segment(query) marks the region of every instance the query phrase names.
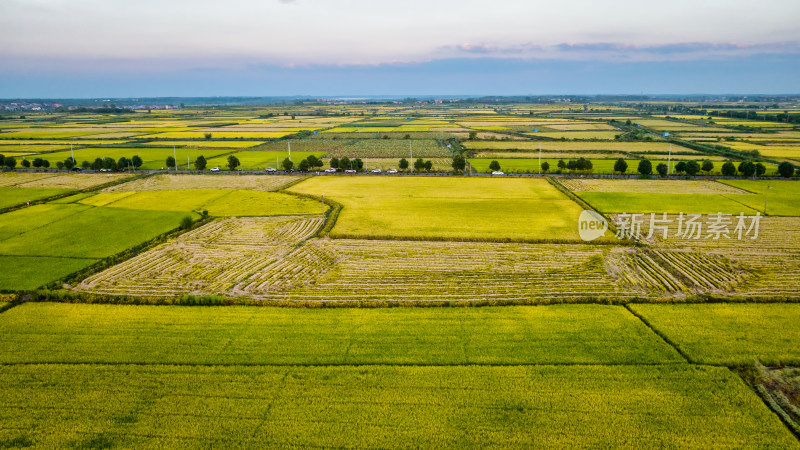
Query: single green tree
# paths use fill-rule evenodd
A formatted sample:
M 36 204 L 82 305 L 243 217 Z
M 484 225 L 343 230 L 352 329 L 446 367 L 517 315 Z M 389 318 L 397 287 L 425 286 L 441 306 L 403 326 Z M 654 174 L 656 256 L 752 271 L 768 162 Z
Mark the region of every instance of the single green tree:
M 294 166 L 294 163 L 287 156 L 281 163 L 282 168 L 286 171 L 292 170 Z
M 466 160 L 462 155 L 458 154 L 457 154 L 453 157 L 452 166 L 454 171 L 458 172 L 462 172 L 465 170 L 466 166 Z
M 4 158 L 4 165 L 8 168 L 13 169 L 15 168 L 17 164 L 17 160 L 13 156 L 9 156 Z
M 644 176 L 648 176 L 652 174 L 652 165 L 651 161 L 647 159 L 644 159 L 640 161 L 638 165 L 638 169 L 637 169 L 640 174 Z
M 723 176 L 735 176 L 736 174 L 736 168 L 732 161 L 728 161 L 723 164 L 721 168 L 721 172 Z
M 675 171 L 680 174 L 685 172 L 687 167 L 687 163 L 682 161 L 679 161 L 674 167 Z
M 623 174 L 627 171 L 628 167 L 627 163 L 624 159 L 620 158 L 615 162 L 613 171 Z
M 23 159 L 21 163 L 21 165 L 25 168 L 29 168 L 31 167 L 31 163 L 29 160 L 25 159 Z
M 120 169 L 125 170 L 129 168 L 131 164 L 129 159 L 123 156 L 117 161 L 117 165 Z
M 348 170 L 352 169 L 352 165 L 350 160 L 348 157 L 344 156 L 339 161 L 339 169 L 344 170 Z
M 5 159 L 4 155 L 0 154 L 0 166 L 5 166 L 5 164 L 4 159 Z
M 33 161 L 33 166 L 36 168 L 41 168 L 44 164 L 44 160 L 41 158 L 35 158 Z
M 333 157 L 332 157 L 329 162 L 331 168 L 336 169 L 340 168 L 339 167 L 340 162 L 339 158 Z
M 660 163 L 656 166 L 656 170 L 658 174 L 662 177 L 666 177 L 668 173 L 668 167 L 665 163 Z
M 418 158 L 414 163 L 414 169 L 419 172 L 423 170 L 425 166 L 425 164 L 422 158 Z
M 593 165 L 591 161 L 583 157 L 580 157 L 576 162 L 576 169 L 582 171 L 589 171 L 593 169 Z
M 301 161 L 298 166 L 298 170 L 302 172 L 307 172 L 311 166 L 310 165 L 308 160 L 306 159 L 305 159 Z
M 407 170 L 409 166 L 409 162 L 404 158 L 400 159 L 398 167 L 402 170 Z
M 428 160 L 427 159 L 424 166 L 425 170 L 429 172 L 432 171 L 433 166 L 432 161 Z
M 541 171 L 545 173 L 546 173 L 549 171 L 550 167 L 549 163 L 546 161 L 541 164 Z
M 764 175 L 766 171 L 766 167 L 763 163 L 759 162 L 755 164 L 755 172 L 757 177 L 760 177 Z
M 491 161 L 489 165 L 489 169 L 492 171 L 500 171 L 501 167 L 498 161 L 494 160 L 492 161 Z
M 566 167 L 567 166 L 563 159 L 560 159 L 557 163 L 557 168 L 558 166 L 559 170 L 564 170 Z
M 204 136 L 204 138 L 208 140 L 212 138 L 212 133 L 205 133 Z
M 203 157 L 205 156 L 199 155 L 194 162 L 194 166 L 195 170 L 201 171 L 206 169 L 207 164 L 207 160 Z
M 64 168 L 64 162 L 62 161 L 57 161 L 56 164 L 56 168 L 59 170 L 63 170 Z
M 352 160 L 353 167 L 358 170 L 362 170 L 364 167 L 364 162 L 359 158 L 354 158 L 356 159 Z
M 793 176 L 795 171 L 795 167 L 790 163 L 785 161 L 778 166 L 778 172 L 781 176 L 785 178 L 789 178 Z
M 84 160 L 81 165 L 81 166 L 84 170 L 88 170 L 91 169 L 91 163 L 88 161 Z M 47 167 L 49 166 L 49 162 L 45 160 L 45 167 Z
M 143 162 L 143 160 L 138 155 L 134 155 L 131 159 L 131 162 L 134 168 L 138 168 L 137 169 L 142 166 Z
M 738 170 L 744 177 L 750 177 L 754 175 L 756 168 L 755 170 L 755 166 L 752 162 L 748 161 L 744 161 L 746 162 L 743 162 L 739 165 Z
M 709 173 L 714 169 L 714 165 L 712 161 L 708 160 L 704 160 L 702 164 L 702 165 L 701 169 L 708 174 Z
M 113 171 L 117 169 L 117 165 L 116 161 L 112 158 L 107 157 L 103 159 L 103 167 L 109 171 Z
M 475 140 L 477 136 L 477 132 L 475 131 L 470 131 L 469 134 L 469 140 Z
M 237 157 L 233 155 L 229 155 L 227 159 L 227 165 L 228 169 L 232 171 L 236 170 L 236 168 L 240 166 L 240 162 L 238 158 Z
M 700 168 L 700 164 L 696 161 L 693 160 L 686 163 L 686 171 L 687 175 L 691 176 L 695 176 L 699 171 L 701 167 Z
M 176 164 L 176 161 L 174 157 L 172 156 L 168 156 L 166 159 L 166 165 L 167 169 L 174 168 L 175 168 Z
M 180 227 L 181 229 L 186 230 L 190 229 L 191 228 L 193 224 L 193 220 L 191 216 L 184 216 L 181 220 Z

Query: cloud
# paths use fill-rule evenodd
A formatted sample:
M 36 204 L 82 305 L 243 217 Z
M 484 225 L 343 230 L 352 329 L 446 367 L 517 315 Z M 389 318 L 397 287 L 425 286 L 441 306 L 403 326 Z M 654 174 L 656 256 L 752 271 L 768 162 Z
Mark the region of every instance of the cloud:
M 752 43 L 747 44 L 728 42 L 683 42 L 647 45 L 619 42 L 568 42 L 550 45 L 540 45 L 530 42 L 518 44 L 507 44 L 480 42 L 476 43 L 467 42 L 453 45 L 440 46 L 433 52 L 435 57 L 490 57 L 508 58 L 601 61 L 672 61 L 729 58 L 765 54 L 778 54 L 791 55 L 800 54 L 800 42 L 789 41 L 785 42 Z
M 742 44 L 726 42 L 719 43 L 703 42 L 686 42 L 655 45 L 642 45 L 618 43 L 561 43 L 552 47 L 560 52 L 569 53 L 579 52 L 584 53 L 596 53 L 642 55 L 689 55 L 693 54 L 707 56 L 714 55 L 784 53 L 795 53 L 800 52 L 800 42 L 778 42 L 751 44 Z

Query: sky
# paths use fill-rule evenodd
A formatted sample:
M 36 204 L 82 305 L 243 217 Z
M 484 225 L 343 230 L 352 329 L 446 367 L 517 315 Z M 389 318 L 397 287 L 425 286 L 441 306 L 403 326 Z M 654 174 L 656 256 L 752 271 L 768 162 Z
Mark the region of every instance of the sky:
M 800 0 L 739 1 L 725 0 L 650 2 L 619 0 L 512 1 L 436 0 L 225 0 L 0 0 L 0 98 L 135 97 L 170 96 L 243 96 L 462 95 L 657 94 L 800 94 Z

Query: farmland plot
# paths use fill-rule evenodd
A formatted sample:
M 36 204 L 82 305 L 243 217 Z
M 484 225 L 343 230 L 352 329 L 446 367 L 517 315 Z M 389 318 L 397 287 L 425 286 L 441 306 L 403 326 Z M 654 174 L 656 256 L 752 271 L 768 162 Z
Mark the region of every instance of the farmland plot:
M 233 218 L 214 222 L 183 235 L 158 247 L 84 280 L 78 289 L 111 294 L 140 295 L 168 295 L 190 293 L 264 296 L 269 293 L 312 281 L 327 270 L 334 256 L 317 249 L 295 246 L 315 233 L 322 224 L 322 217 L 280 218 Z
M 302 179 L 304 176 L 278 176 L 238 175 L 234 176 L 218 175 L 182 175 L 161 174 L 105 188 L 102 192 L 128 192 L 174 190 L 211 189 L 233 189 L 259 191 L 276 191 L 287 185 Z
M 296 246 L 318 227 L 321 219 L 258 219 L 250 218 L 215 222 L 85 280 L 78 289 L 103 293 L 159 296 L 192 293 L 219 293 L 277 300 L 387 300 L 392 301 L 415 300 L 542 300 L 562 298 L 625 298 L 647 295 L 639 289 L 619 287 L 604 267 L 603 260 L 607 248 L 587 246 L 427 242 L 423 244 L 412 242 L 341 240 L 312 240 Z M 296 227 L 302 227 L 305 233 L 298 236 L 293 234 Z
M 573 191 L 588 192 L 608 192 L 641 193 L 697 194 L 747 194 L 750 192 L 729 185 L 714 181 L 672 180 L 640 180 L 630 179 L 610 180 L 588 179 L 565 179 L 560 181 L 562 185 Z
M 635 153 L 644 153 L 655 152 L 667 154 L 669 151 L 685 153 L 698 153 L 694 150 L 663 142 L 617 142 L 613 141 L 601 142 L 587 142 L 575 141 L 571 142 L 555 141 L 471 141 L 463 143 L 465 148 L 479 150 L 506 150 L 535 151 L 539 149 L 555 151 L 617 151 Z
M 800 327 L 796 326 L 800 311 L 800 304 L 693 304 L 657 305 L 635 304 L 630 307 L 643 316 L 657 329 L 661 331 L 694 361 L 709 364 L 747 364 L 757 359 L 768 365 L 800 365 L 800 347 L 796 344 L 800 338 Z
M 515 179 L 407 177 L 313 177 L 289 188 L 293 192 L 323 195 L 342 204 L 343 208 L 331 233 L 333 237 L 353 237 L 471 240 L 501 241 L 505 240 L 546 241 L 575 241 L 579 240 L 576 223 L 582 208 L 546 181 L 539 179 Z
M 35 201 L 71 192 L 69 189 L 54 189 L 32 188 L 20 188 L 13 187 L 9 188 L 0 188 L 0 208 L 5 208 L 24 204 L 29 201 Z
M 757 210 L 746 204 L 745 200 L 755 195 L 750 192 L 736 187 L 713 181 L 651 180 L 565 180 L 560 182 L 572 190 L 580 197 L 599 211 L 605 213 L 696 213 L 711 214 L 719 212 L 730 214 L 755 214 Z
M 313 284 L 280 294 L 278 297 L 292 300 L 387 300 L 392 301 L 415 300 L 430 301 L 489 300 L 551 300 L 565 298 L 628 298 L 642 294 L 637 291 L 619 287 L 605 269 L 602 260 L 607 249 L 592 246 L 533 244 L 500 244 L 432 242 L 402 242 L 367 240 L 337 240 L 311 240 L 306 246 L 320 248 L 336 256 L 336 263 L 328 273 Z
M 223 189 L 187 189 L 185 190 L 148 190 L 136 192 L 105 192 L 77 201 L 82 204 L 132 210 L 167 211 L 193 211 L 202 213 L 205 209 L 212 216 L 266 216 L 320 214 L 329 207 L 318 201 L 307 198 L 303 198 L 283 193 L 245 190 Z
M 753 240 L 754 230 L 748 234 L 743 231 L 742 240 L 734 230 L 739 220 L 734 218 L 728 228 L 728 236 L 722 235 L 720 239 L 709 239 L 707 228 L 702 228 L 699 237 L 678 234 L 678 221 L 676 216 L 669 216 L 670 221 L 667 240 L 662 239 L 662 235 L 656 234 L 657 238 L 647 241 L 665 255 L 677 252 L 701 253 L 703 257 L 683 266 L 705 273 L 715 270 L 714 267 L 728 267 L 723 273 L 730 277 L 729 281 L 737 280 L 725 294 L 732 297 L 793 298 L 800 296 L 800 252 L 796 247 L 788 243 L 800 240 L 800 218 L 792 217 L 761 217 L 759 221 L 758 236 Z M 649 218 L 643 222 L 642 233 L 646 235 L 649 229 Z M 745 225 L 750 226 L 749 218 Z M 700 277 L 693 277 L 697 282 Z
M 654 366 L 406 367 L 245 367 L 197 366 L 13 365 L 0 368 L 0 397 L 4 399 L 0 441 L 48 448 L 113 446 L 129 448 L 227 447 L 396 447 L 398 442 L 422 448 L 513 447 L 647 447 L 736 448 L 747 447 L 795 449 L 800 446 L 795 438 L 743 382 L 726 368 L 673 365 Z
M 515 306 L 499 308 L 329 308 L 319 309 L 289 308 L 146 306 L 26 303 L 3 315 L 0 321 L 0 363 L 91 363 L 182 364 L 570 364 L 643 364 L 684 362 L 683 358 L 625 308 L 618 306 L 588 305 Z

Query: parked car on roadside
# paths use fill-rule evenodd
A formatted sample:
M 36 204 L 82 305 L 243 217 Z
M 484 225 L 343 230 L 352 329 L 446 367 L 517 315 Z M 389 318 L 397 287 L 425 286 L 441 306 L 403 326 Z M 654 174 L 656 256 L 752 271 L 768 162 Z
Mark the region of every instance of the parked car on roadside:
M 333 173 L 337 172 L 337 169 L 335 168 L 328 168 L 327 170 L 326 168 L 324 172 L 329 173 Z
M 371 173 L 375 173 L 377 174 L 382 173 L 382 170 L 378 168 L 376 168 L 371 170 Z
M 396 169 L 390 169 L 386 172 L 389 174 L 394 174 L 398 173 L 398 170 Z
M 353 174 L 357 173 L 357 171 L 353 169 L 348 169 L 344 171 L 344 173 L 349 174 Z
M 265 170 L 265 172 L 272 173 L 277 172 L 277 169 L 271 167 L 267 167 Z
M 220 167 L 214 167 L 209 170 L 212 172 L 219 172 L 221 170 Z
M 490 174 L 495 175 L 504 175 L 504 172 L 500 171 L 494 171 Z

